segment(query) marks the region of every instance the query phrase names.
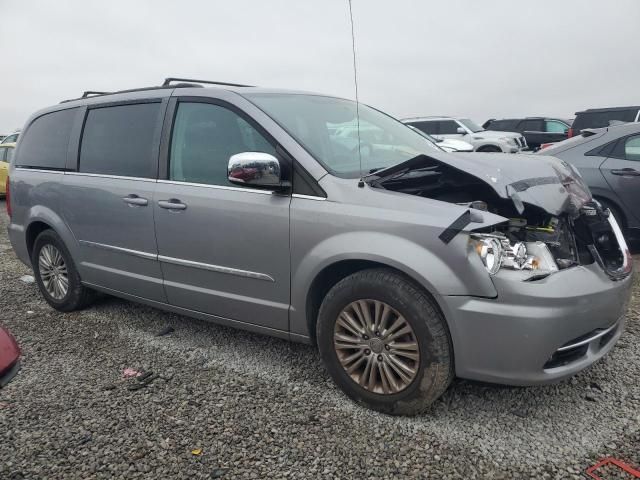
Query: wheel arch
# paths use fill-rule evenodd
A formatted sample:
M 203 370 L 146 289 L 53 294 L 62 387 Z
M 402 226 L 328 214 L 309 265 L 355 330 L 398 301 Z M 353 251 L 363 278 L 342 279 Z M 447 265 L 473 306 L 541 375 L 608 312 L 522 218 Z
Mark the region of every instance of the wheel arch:
M 78 244 L 72 232 L 60 216 L 48 207 L 40 206 L 35 206 L 28 211 L 27 220 L 25 223 L 24 237 L 29 257 L 30 259 L 35 240 L 41 232 L 50 229 L 58 234 L 71 254 L 72 258 L 76 258 L 77 254 Z
M 620 201 L 616 199 L 609 195 L 603 194 L 601 192 L 593 193 L 593 198 L 604 203 L 609 205 L 615 209 L 622 223 L 621 228 L 629 228 L 629 219 Z
M 432 301 L 434 306 L 447 324 L 447 320 L 441 307 L 434 294 L 421 282 L 406 272 L 388 262 L 378 259 L 374 260 L 353 258 L 336 261 L 324 267 L 313 279 L 307 292 L 305 306 L 305 318 L 311 344 L 316 345 L 316 324 L 320 307 L 329 290 L 340 281 L 350 275 L 359 271 L 370 269 L 381 268 L 389 270 L 403 277 L 425 293 Z
M 477 153 L 478 152 L 485 152 L 489 151 L 490 152 L 495 150 L 493 149 L 497 149 L 501 152 L 502 152 L 504 151 L 502 147 L 498 144 L 489 142 L 491 143 L 484 143 L 476 148 Z

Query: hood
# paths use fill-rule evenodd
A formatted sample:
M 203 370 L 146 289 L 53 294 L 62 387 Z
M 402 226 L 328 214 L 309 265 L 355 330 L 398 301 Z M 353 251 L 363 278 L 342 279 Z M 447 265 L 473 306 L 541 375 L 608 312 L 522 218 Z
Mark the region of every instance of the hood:
M 518 138 L 522 136 L 520 133 L 499 131 L 483 130 L 485 131 L 476 132 L 471 134 L 472 138 L 477 139 L 485 139 L 510 138 Z
M 473 151 L 474 147 L 469 143 L 465 141 L 456 139 L 446 138 L 436 144 L 441 147 L 447 147 L 455 150 L 462 151 Z
M 513 155 L 486 153 L 473 153 L 457 154 L 456 153 L 440 155 L 436 158 L 420 155 L 406 161 L 365 177 L 366 182 L 383 186 L 385 182 L 396 179 L 405 173 L 410 171 L 437 167 L 439 163 L 473 176 L 488 185 L 502 198 L 511 200 L 519 214 L 524 211 L 527 204 L 534 205 L 541 208 L 551 215 L 557 216 L 563 213 L 568 213 L 572 216 L 578 216 L 580 208 L 591 199 L 591 194 L 577 171 L 569 164 L 554 157 L 522 154 Z

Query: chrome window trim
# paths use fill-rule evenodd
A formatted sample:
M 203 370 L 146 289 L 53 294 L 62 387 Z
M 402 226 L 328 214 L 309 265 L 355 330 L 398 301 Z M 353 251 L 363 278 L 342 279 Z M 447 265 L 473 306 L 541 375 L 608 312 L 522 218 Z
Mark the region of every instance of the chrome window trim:
M 262 273 L 238 269 L 216 265 L 209 264 L 193 261 L 158 255 L 158 261 L 176 265 L 197 268 L 210 271 L 238 276 L 242 277 L 275 282 L 275 279 L 269 275 Z
M 150 182 L 157 182 L 157 180 L 155 179 L 143 177 L 135 177 L 123 176 L 107 174 L 101 174 L 82 172 L 64 172 L 65 175 L 81 176 L 88 177 L 104 178 L 122 180 L 128 180 Z
M 304 199 L 319 201 L 323 201 L 327 200 L 326 197 L 315 196 L 311 195 L 297 194 L 293 193 L 292 196 L 293 198 Z
M 227 186 L 206 184 L 172 180 L 157 180 L 157 183 L 167 184 L 188 186 L 208 188 L 241 192 L 262 194 L 271 195 L 275 193 L 274 191 L 270 190 L 265 190 L 246 188 Z
M 40 169 L 17 166 L 16 165 L 15 170 L 19 171 L 32 172 L 45 173 L 49 173 L 62 174 L 66 172 L 59 170 Z
M 158 255 L 146 252 L 135 250 L 94 242 L 83 240 L 79 240 L 79 244 L 85 246 L 97 248 L 115 252 L 122 253 L 150 260 L 158 261 Z

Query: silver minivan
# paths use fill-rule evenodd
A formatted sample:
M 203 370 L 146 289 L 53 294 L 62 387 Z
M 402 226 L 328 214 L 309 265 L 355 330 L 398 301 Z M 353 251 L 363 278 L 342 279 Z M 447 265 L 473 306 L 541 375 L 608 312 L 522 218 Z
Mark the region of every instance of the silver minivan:
M 393 415 L 422 412 L 443 393 L 454 377 L 515 385 L 531 385 L 561 380 L 587 367 L 607 353 L 622 334 L 631 284 L 632 259 L 615 219 L 593 199 L 577 172 L 568 164 L 551 157 L 522 155 L 451 154 L 434 149 L 423 136 L 380 111 L 348 100 L 323 95 L 222 84 L 203 89 L 202 82 L 173 84 L 170 78 L 163 86 L 82 97 L 39 111 L 26 122 L 10 167 L 7 194 L 10 240 L 19 258 L 33 269 L 39 289 L 50 306 L 66 312 L 87 306 L 97 291 L 217 323 L 317 345 L 330 375 L 346 394 L 361 404 Z M 353 127 L 368 133 L 362 138 L 338 134 Z

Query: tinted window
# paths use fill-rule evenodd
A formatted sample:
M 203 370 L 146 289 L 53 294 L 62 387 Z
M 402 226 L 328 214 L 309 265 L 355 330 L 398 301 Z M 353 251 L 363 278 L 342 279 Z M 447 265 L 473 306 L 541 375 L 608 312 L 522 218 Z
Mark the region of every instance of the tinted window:
M 0 149 L 0 161 L 6 162 L 7 160 L 7 150 L 9 150 L 5 147 L 1 148 Z
M 455 121 L 451 120 L 447 120 L 443 121 L 439 121 L 439 134 L 458 134 L 457 129 L 462 127 L 460 127 Z
M 639 109 L 635 108 L 633 109 L 627 109 L 591 112 L 579 112 L 576 117 L 572 126 L 574 130 L 579 131 L 586 128 L 602 128 L 610 126 L 613 123 L 614 124 L 622 122 L 634 122 Z
M 161 103 L 147 103 L 145 104 L 125 105 L 90 109 L 86 118 L 81 145 L 80 153 L 79 172 L 90 173 L 147 178 L 156 178 L 156 160 L 153 155 L 157 140 L 158 117 L 160 112 Z
M 518 120 L 512 120 L 508 119 L 506 120 L 495 120 L 491 121 L 486 125 L 486 129 L 496 131 L 507 131 L 509 132 L 516 131 Z
M 69 109 L 43 115 L 32 122 L 26 131 L 21 141 L 20 153 L 16 163 L 20 166 L 24 166 L 40 168 L 65 169 L 70 133 L 77 109 Z
M 9 162 L 12 160 L 15 149 L 13 148 L 6 148 L 7 152 L 6 161 Z
M 568 129 L 568 126 L 561 122 L 552 120 L 546 120 L 545 123 L 545 132 L 554 133 L 566 133 Z
M 635 137 L 630 137 L 625 140 L 624 151 L 625 149 L 625 158 L 629 160 L 640 161 L 640 136 L 633 136 Z
M 543 121 L 540 119 L 529 119 L 521 121 L 518 127 L 518 131 L 522 132 L 529 131 L 534 131 L 538 132 L 543 131 Z
M 433 121 L 423 121 L 419 122 L 410 122 L 409 124 L 422 131 L 426 133 L 431 135 L 435 135 L 438 133 L 437 122 Z
M 227 172 L 229 159 L 234 154 L 251 151 L 268 153 L 275 156 L 275 149 L 260 133 L 239 115 L 224 107 L 205 103 L 179 103 L 172 135 L 170 161 L 170 180 L 226 186 L 232 185 L 228 180 Z

